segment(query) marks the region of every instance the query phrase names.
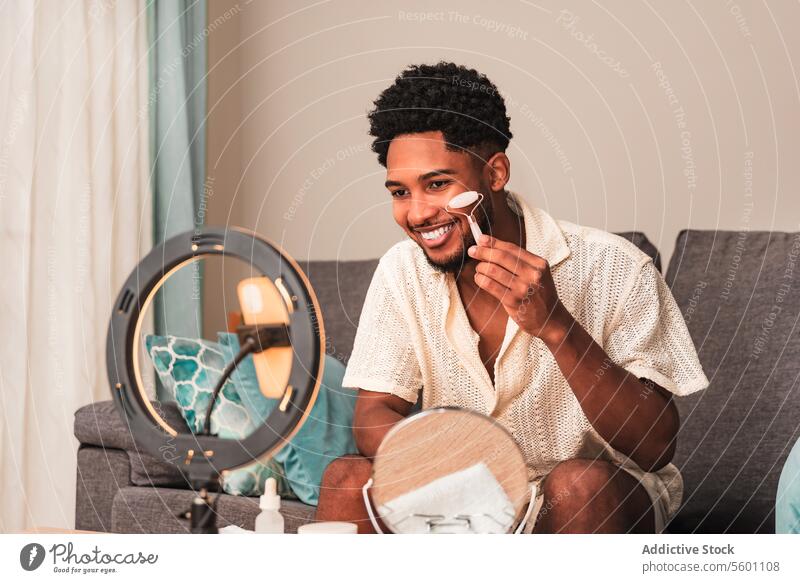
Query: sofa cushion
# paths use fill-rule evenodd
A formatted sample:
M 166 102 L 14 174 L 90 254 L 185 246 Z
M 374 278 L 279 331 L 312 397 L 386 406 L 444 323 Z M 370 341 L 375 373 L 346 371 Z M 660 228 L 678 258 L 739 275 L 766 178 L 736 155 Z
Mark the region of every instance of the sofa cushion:
M 298 262 L 310 281 L 321 307 L 326 338 L 326 353 L 346 364 L 350 356 L 359 319 L 365 296 L 378 262 L 374 259 L 353 261 L 310 261 Z
M 710 384 L 708 389 L 677 401 L 682 423 L 674 462 L 682 470 L 685 486 L 683 506 L 669 527 L 672 532 L 772 532 L 774 528 L 774 506 L 778 479 L 783 463 L 800 433 L 800 277 L 800 233 L 701 231 L 683 231 L 679 236 L 666 278 L 685 318 Z
M 619 236 L 628 240 L 638 247 L 642 251 L 651 257 L 656 268 L 660 273 L 662 270 L 662 266 L 660 253 L 654 244 L 650 242 L 650 241 L 644 233 L 636 231 L 632 231 L 628 232 L 623 232 L 615 233 Z
M 160 488 L 148 488 L 129 487 L 120 489 L 114 498 L 112 512 L 112 531 L 116 533 L 185 533 L 190 532 L 189 520 L 177 517 L 189 509 L 194 495 L 191 490 Z M 259 512 L 258 498 L 221 494 L 216 506 L 218 529 L 233 524 L 248 530 L 254 530 L 255 519 Z M 298 527 L 313 520 L 315 508 L 296 501 L 282 500 L 280 511 L 284 518 L 286 533 L 296 533 Z

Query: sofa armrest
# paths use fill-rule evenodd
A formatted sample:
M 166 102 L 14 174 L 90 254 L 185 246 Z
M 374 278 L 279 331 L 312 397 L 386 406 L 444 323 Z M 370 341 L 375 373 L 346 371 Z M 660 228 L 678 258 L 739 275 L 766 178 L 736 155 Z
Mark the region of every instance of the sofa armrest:
M 109 400 L 87 404 L 75 411 L 74 432 L 75 436 L 82 444 L 113 448 L 137 452 L 138 448 L 134 442 L 131 430 L 126 420 L 121 417 L 114 402 Z M 153 406 L 170 426 L 174 427 L 179 432 L 190 432 L 181 416 L 176 404 L 153 401 Z
M 75 529 L 103 532 L 112 532 L 112 509 L 114 498 L 120 489 L 130 487 L 130 459 L 127 453 L 119 449 L 94 447 L 89 445 L 81 445 L 77 453 L 76 503 L 75 512 Z
M 161 456 L 156 457 L 138 447 L 134 440 L 129 425 L 120 415 L 112 400 L 96 402 L 82 407 L 75 412 L 74 432 L 81 445 L 109 449 L 120 450 L 128 454 L 130 465 L 130 483 L 136 486 L 186 486 L 186 481 L 179 469 L 169 458 Z M 174 403 L 161 403 L 154 401 L 154 406 L 169 424 L 178 431 L 189 431 Z
M 100 401 L 83 406 L 75 412 L 74 434 L 81 444 L 107 448 L 126 450 L 136 449 L 130 429 L 120 416 L 113 401 L 106 401 Z

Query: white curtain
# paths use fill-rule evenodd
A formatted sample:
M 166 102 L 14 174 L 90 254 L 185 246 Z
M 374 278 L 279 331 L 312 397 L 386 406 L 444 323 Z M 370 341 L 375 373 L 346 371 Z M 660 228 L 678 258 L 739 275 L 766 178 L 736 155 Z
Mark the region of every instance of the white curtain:
M 0 285 L 0 526 L 3 533 L 38 526 L 73 527 L 74 521 L 77 440 L 73 437 L 73 414 L 79 406 L 110 397 L 105 366 L 105 337 L 112 303 L 127 275 L 151 246 L 152 234 L 147 131 L 148 106 L 145 2 L 71 0 L 45 2 L 13 1 L 0 2 L 0 256 L 3 270 Z

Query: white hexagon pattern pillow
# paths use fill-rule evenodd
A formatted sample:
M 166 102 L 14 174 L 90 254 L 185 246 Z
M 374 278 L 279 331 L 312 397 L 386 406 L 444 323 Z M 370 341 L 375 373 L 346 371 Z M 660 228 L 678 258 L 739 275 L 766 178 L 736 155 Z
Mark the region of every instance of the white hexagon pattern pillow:
M 212 392 L 224 369 L 226 362 L 219 344 L 209 340 L 170 336 L 144 335 L 145 350 L 150 357 L 161 382 L 177 404 L 182 415 L 191 431 L 196 434 L 202 430 Z M 241 439 L 251 434 L 258 425 L 244 406 L 232 380 L 228 379 L 219 394 L 211 416 L 211 433 L 223 438 Z M 227 493 L 237 495 L 262 495 L 265 479 L 275 476 L 281 497 L 295 497 L 285 477 L 282 465 L 272 458 L 263 463 L 258 461 L 230 472 L 222 484 Z M 239 366 L 252 366 L 252 357 L 247 357 Z

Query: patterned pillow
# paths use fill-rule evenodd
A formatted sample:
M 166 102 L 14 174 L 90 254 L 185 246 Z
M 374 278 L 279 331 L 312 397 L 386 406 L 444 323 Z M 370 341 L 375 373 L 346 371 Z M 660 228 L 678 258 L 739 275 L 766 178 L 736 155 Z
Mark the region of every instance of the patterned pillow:
M 169 336 L 145 335 L 144 340 L 145 350 L 151 359 L 161 382 L 177 404 L 181 413 L 192 432 L 197 433 L 202 430 L 208 405 L 214 388 L 228 360 L 218 343 L 206 340 Z M 248 357 L 239 366 L 232 376 L 227 380 L 219 394 L 211 416 L 211 433 L 227 439 L 241 439 L 251 434 L 262 421 L 253 418 L 247 408 L 243 405 L 235 385 L 236 379 L 250 367 L 255 376 L 252 358 Z M 285 478 L 285 473 L 281 464 L 272 458 L 263 463 L 258 461 L 230 472 L 223 482 L 223 491 L 235 495 L 262 495 L 265 480 L 271 476 L 276 478 L 280 496 L 296 498 Z

